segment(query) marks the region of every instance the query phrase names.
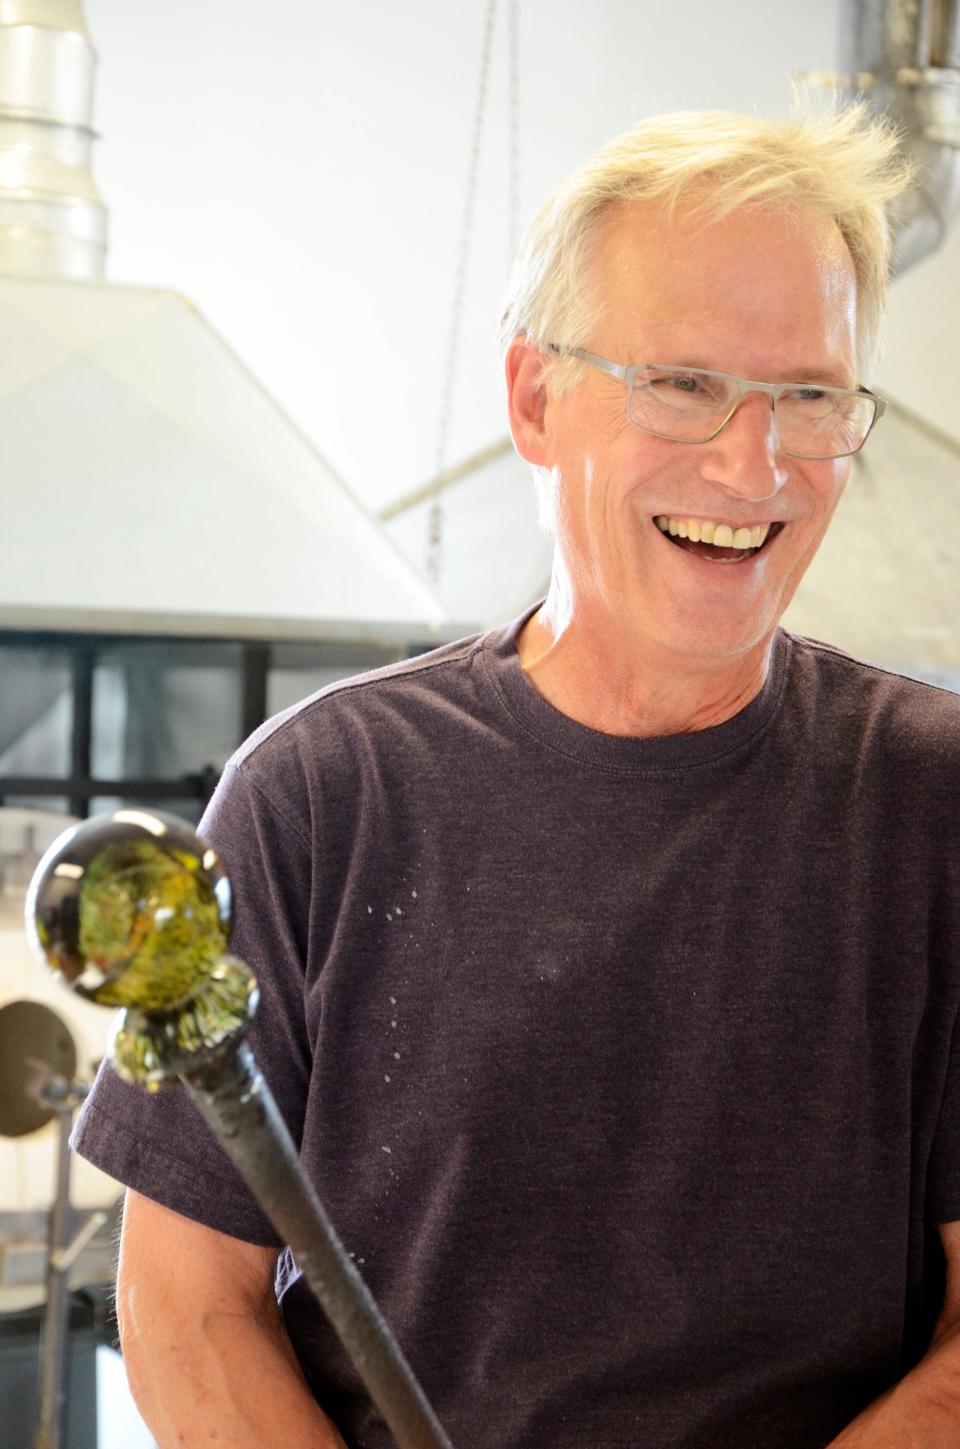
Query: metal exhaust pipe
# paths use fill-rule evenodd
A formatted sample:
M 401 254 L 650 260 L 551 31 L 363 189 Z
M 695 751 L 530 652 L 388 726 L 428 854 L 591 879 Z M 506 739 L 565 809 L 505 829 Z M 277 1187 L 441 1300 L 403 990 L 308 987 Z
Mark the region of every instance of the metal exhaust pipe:
M 960 5 L 957 0 L 844 0 L 840 13 L 839 71 L 809 75 L 811 84 L 837 89 L 849 99 L 863 98 L 901 127 L 903 148 L 916 167 L 916 181 L 890 208 L 889 216 L 895 253 L 894 274 L 899 274 L 939 248 L 960 210 Z
M 87 280 L 103 279 L 107 244 L 107 212 L 96 189 L 91 171 L 93 87 L 96 61 L 79 0 L 5 0 L 0 9 L 0 272 L 25 277 L 59 277 Z

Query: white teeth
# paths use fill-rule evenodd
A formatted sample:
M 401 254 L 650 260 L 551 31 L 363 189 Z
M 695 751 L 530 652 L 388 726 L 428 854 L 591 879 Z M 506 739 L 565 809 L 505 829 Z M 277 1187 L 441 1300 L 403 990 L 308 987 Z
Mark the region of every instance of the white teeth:
M 717 524 L 709 521 L 671 517 L 667 515 L 659 515 L 654 519 L 658 528 L 674 537 L 688 538 L 692 541 L 708 543 L 720 548 L 735 548 L 739 550 L 759 549 L 769 534 L 771 523 L 734 528 L 726 524 Z

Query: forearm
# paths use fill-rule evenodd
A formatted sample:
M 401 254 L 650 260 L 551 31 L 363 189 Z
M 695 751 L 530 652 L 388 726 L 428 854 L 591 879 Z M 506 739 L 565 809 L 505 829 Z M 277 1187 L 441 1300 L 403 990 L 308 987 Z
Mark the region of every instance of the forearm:
M 185 1313 L 174 1321 L 152 1320 L 129 1308 L 121 1319 L 123 1351 L 133 1396 L 160 1449 L 201 1449 L 214 1444 L 223 1449 L 344 1449 L 343 1440 L 311 1396 L 277 1314 L 263 1319 L 215 1310 L 195 1315 Z
M 829 1445 L 827 1449 L 956 1449 L 960 1441 L 960 1322 L 954 1322 L 950 1328 L 938 1333 L 923 1360 L 893 1388 L 872 1404 Z

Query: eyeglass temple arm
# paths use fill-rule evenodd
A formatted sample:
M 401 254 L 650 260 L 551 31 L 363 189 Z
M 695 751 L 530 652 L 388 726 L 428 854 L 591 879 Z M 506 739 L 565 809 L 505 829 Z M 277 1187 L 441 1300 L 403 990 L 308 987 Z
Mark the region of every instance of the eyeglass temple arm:
M 624 382 L 628 382 L 631 369 L 624 365 L 616 363 L 580 348 L 561 346 L 550 343 L 550 349 L 560 354 L 572 357 L 587 363 Z

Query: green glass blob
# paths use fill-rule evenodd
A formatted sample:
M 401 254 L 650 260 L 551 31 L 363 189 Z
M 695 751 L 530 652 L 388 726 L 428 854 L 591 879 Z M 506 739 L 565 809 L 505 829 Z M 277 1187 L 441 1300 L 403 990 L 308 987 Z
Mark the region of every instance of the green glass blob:
M 38 866 L 27 897 L 27 928 L 38 951 L 77 993 L 106 1006 L 136 1007 L 145 1012 L 172 1010 L 195 996 L 228 950 L 232 918 L 232 896 L 228 877 L 219 856 L 180 819 L 153 810 L 127 809 L 90 819 L 59 836 Z

